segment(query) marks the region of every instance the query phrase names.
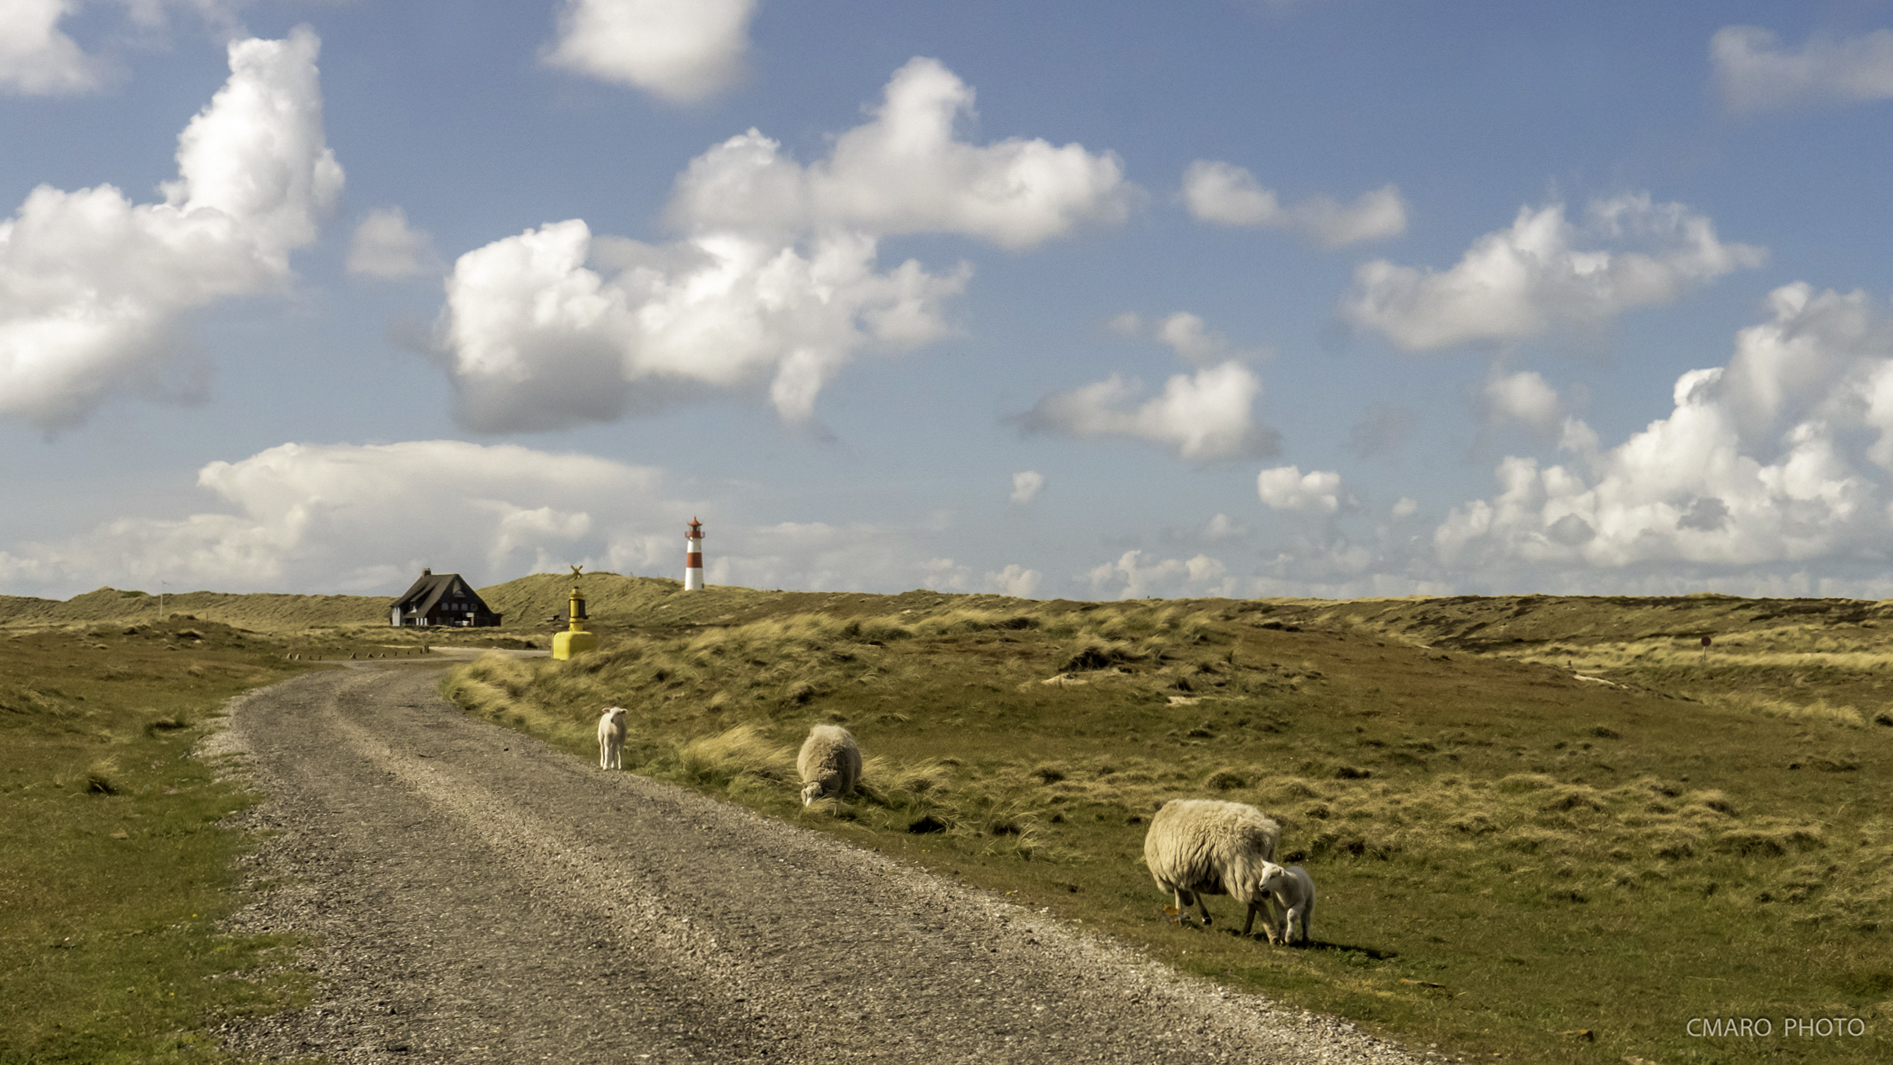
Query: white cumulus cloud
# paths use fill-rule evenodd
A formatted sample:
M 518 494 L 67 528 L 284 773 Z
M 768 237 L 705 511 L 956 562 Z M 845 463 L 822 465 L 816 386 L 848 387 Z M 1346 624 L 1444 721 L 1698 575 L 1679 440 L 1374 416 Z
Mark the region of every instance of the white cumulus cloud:
M 582 219 L 551 223 L 462 255 L 450 276 L 437 338 L 447 355 L 463 423 L 489 431 L 548 429 L 646 412 L 722 389 L 762 388 L 784 421 L 807 421 L 823 385 L 863 350 L 897 351 L 928 343 L 946 333 L 945 304 L 964 289 L 971 272 L 965 264 L 935 274 L 913 260 L 883 271 L 876 260 L 879 242 L 887 233 L 955 232 L 1015 248 L 1064 235 L 1080 224 L 1121 219 L 1130 193 L 1114 157 L 1034 140 L 976 146 L 954 138 L 954 120 L 971 106 L 972 92 L 938 62 L 918 58 L 897 71 L 873 120 L 838 137 L 829 158 L 805 168 L 781 155 L 777 145 L 753 130 L 699 156 L 679 178 L 668 216 L 686 235 L 659 246 L 593 233 Z
M 1171 376 L 1160 393 L 1140 402 L 1143 385 L 1114 373 L 1102 381 L 1046 396 L 1017 420 L 1026 431 L 1050 432 L 1078 438 L 1117 437 L 1136 439 L 1173 449 L 1184 459 L 1211 461 L 1266 455 L 1276 446 L 1275 432 L 1252 422 L 1252 406 L 1262 389 L 1261 381 L 1241 362 L 1232 361 L 1186 374 Z
M 1483 395 L 1492 413 L 1498 418 L 1522 423 L 1546 434 L 1558 428 L 1563 417 L 1563 405 L 1557 391 L 1536 372 L 1523 371 L 1495 377 L 1484 387 Z
M 110 184 L 68 193 L 42 184 L 0 228 L 0 411 L 47 429 L 81 420 L 115 390 L 162 394 L 180 391 L 174 377 L 189 361 L 179 358 L 179 320 L 185 312 L 221 299 L 280 286 L 290 277 L 288 253 L 315 240 L 318 220 L 331 207 L 343 184 L 343 172 L 325 143 L 315 35 L 302 28 L 283 41 L 244 39 L 229 45 L 230 78 L 179 137 L 178 178 L 163 185 L 164 202 L 136 205 Z
M 1013 484 L 1010 501 L 1018 505 L 1028 505 L 1035 501 L 1045 485 L 1045 477 L 1036 471 L 1027 470 L 1015 473 L 1012 480 Z
M 1168 346 L 1179 356 L 1199 367 L 1206 367 L 1233 359 L 1263 358 L 1270 354 L 1268 348 L 1239 349 L 1222 333 L 1209 330 L 1201 317 L 1187 312 L 1174 312 L 1155 326 L 1155 338 Z
M 1346 500 L 1341 491 L 1339 473 L 1331 471 L 1311 471 L 1304 476 L 1296 465 L 1263 469 L 1258 475 L 1257 486 L 1260 500 L 1272 509 L 1321 514 L 1332 514 L 1339 510 Z
M 1275 192 L 1261 186 L 1250 170 L 1221 161 L 1197 160 L 1189 165 L 1183 178 L 1182 199 L 1194 218 L 1221 226 L 1286 229 L 1328 248 L 1399 235 L 1407 226 L 1407 207 L 1396 186 L 1390 185 L 1362 194 L 1351 204 L 1343 204 L 1325 196 L 1316 196 L 1284 208 Z
M 1230 577 L 1226 565 L 1220 560 L 1201 554 L 1186 560 L 1172 559 L 1147 560 L 1144 551 L 1131 549 L 1114 561 L 1098 565 L 1090 571 L 1089 578 L 1094 594 L 1123 599 L 1188 596 L 1228 596 L 1237 594 L 1238 582 Z
M 15 585 L 95 587 L 101 580 L 123 586 L 209 587 L 229 591 L 396 591 L 426 566 L 461 572 L 482 583 L 599 559 L 610 552 L 612 535 L 622 535 L 651 512 L 665 513 L 657 471 L 584 455 L 546 453 L 512 445 L 482 446 L 448 439 L 379 445 L 280 445 L 235 462 L 215 461 L 201 468 L 196 482 L 219 506 L 180 520 L 125 517 L 60 543 L 26 545 L 0 554 L 0 576 Z M 678 504 L 669 508 L 681 524 L 684 511 Z
M 1203 534 L 1206 539 L 1211 541 L 1239 537 L 1247 534 L 1247 530 L 1223 513 L 1217 513 L 1206 525 Z
M 460 256 L 447 283 L 448 299 L 440 326 L 465 424 L 488 431 L 549 429 L 650 411 L 718 389 L 767 385 L 768 397 L 785 421 L 808 420 L 821 387 L 863 347 L 903 350 L 944 334 L 943 302 L 963 289 L 968 271 L 931 275 L 912 259 L 888 272 L 876 271 L 876 240 L 858 234 L 823 237 L 800 249 L 728 233 L 660 246 L 594 235 L 581 219 L 531 229 Z
M 921 232 L 962 234 L 1016 250 L 1068 235 L 1085 224 L 1112 225 L 1124 221 L 1135 193 L 1114 153 L 1093 154 L 1079 144 L 1053 145 L 1042 139 L 1009 139 L 979 146 L 958 138 L 958 124 L 972 114 L 975 91 L 935 59 L 915 58 L 895 72 L 871 121 L 839 135 L 827 158 L 804 167 L 784 155 L 779 144 L 753 129 L 700 155 L 678 179 L 668 218 L 687 231 L 794 232 L 838 228 L 886 235 Z
M 1408 351 L 1432 350 L 1470 343 L 1506 343 L 1558 332 L 1594 333 L 1631 308 L 1672 302 L 1691 290 L 1737 269 L 1758 266 L 1765 256 L 1761 248 L 1718 240 L 1712 221 L 1677 204 L 1654 204 L 1646 193 L 1592 202 L 1581 227 L 1567 221 L 1563 205 L 1521 209 L 1511 228 L 1481 236 L 1454 267 L 1442 272 L 1375 260 L 1358 267 L 1351 291 L 1342 299 L 1341 314 L 1359 328 L 1375 330 Z
M 1223 333 L 1209 329 L 1204 319 L 1193 313 L 1179 310 L 1157 320 L 1148 322 L 1135 312 L 1125 311 L 1111 318 L 1105 325 L 1108 330 L 1120 336 L 1152 339 L 1169 348 L 1178 356 L 1198 367 L 1207 367 L 1233 360 L 1262 360 L 1272 355 L 1274 351 L 1265 345 L 1248 348 L 1240 348 Z
M 385 279 L 398 279 L 436 272 L 442 265 L 431 236 L 426 231 L 410 227 L 404 211 L 399 206 L 371 211 L 358 225 L 352 238 L 346 265 L 347 271 Z
M 1725 106 L 1733 112 L 1779 109 L 1824 102 L 1859 102 L 1893 99 L 1893 30 L 1881 29 L 1848 39 L 1817 33 L 1796 49 L 1784 48 L 1775 33 L 1761 27 L 1738 25 L 1719 29 L 1710 40 L 1711 60 Z
M 1200 316 L 1180 310 L 1152 323 L 1133 312 L 1119 313 L 1106 326 L 1118 335 L 1146 337 L 1158 341 L 1198 368 L 1193 374 L 1172 375 L 1159 394 L 1145 400 L 1142 382 L 1114 373 L 1104 380 L 1042 397 L 1032 409 L 1013 419 L 1027 432 L 1050 432 L 1077 438 L 1126 437 L 1174 448 L 1181 457 L 1204 462 L 1268 455 L 1277 445 L 1278 433 L 1253 421 L 1253 404 L 1262 392 L 1262 381 L 1243 362 L 1268 356 L 1268 348 L 1238 349 L 1224 334 L 1210 330 Z
M 1562 446 L 1577 461 L 1547 465 L 1532 457 L 1509 456 L 1498 466 L 1499 493 L 1455 508 L 1434 535 L 1440 561 L 1463 570 L 1520 564 L 1578 571 L 1612 570 L 1641 564 L 1740 567 L 1827 561 L 1882 561 L 1893 522 L 1887 503 L 1887 473 L 1893 466 L 1893 315 L 1862 293 L 1841 294 L 1795 283 L 1772 293 L 1773 320 L 1740 331 L 1728 365 L 1689 371 L 1675 382 L 1673 412 L 1606 450 L 1587 425 L 1567 419 Z
M 733 84 L 741 74 L 749 45 L 748 28 L 756 8 L 756 0 L 566 0 L 558 19 L 558 39 L 542 53 L 548 64 L 609 82 L 640 88 L 677 103 L 695 102 L 711 96 Z
M 1026 599 L 1033 598 L 1043 580 L 1041 571 L 1021 567 L 1017 564 L 1008 564 L 1002 571 L 986 573 L 982 584 L 984 590 L 1011 597 Z
M 57 538 L 8 544 L 0 552 L 0 585 L 12 592 L 63 597 L 98 587 L 193 589 L 392 595 L 408 585 L 423 566 L 462 573 L 479 586 L 538 572 L 563 573 L 568 565 L 682 579 L 686 522 L 697 516 L 704 522 L 706 578 L 711 585 L 891 593 L 918 587 L 1031 596 L 1044 581 L 1039 571 L 1014 564 L 985 574 L 938 554 L 938 515 L 915 524 L 754 521 L 743 513 L 741 499 L 679 498 L 670 490 L 664 470 L 585 454 L 447 440 L 423 440 L 371 445 L 286 443 L 237 460 L 208 462 L 195 473 L 195 492 L 203 501 L 185 518 L 128 515 Z M 190 484 L 168 486 L 169 497 L 190 494 Z
M 74 40 L 61 30 L 58 24 L 78 7 L 78 0 L 0 0 L 0 91 L 26 95 L 52 95 L 82 93 L 98 88 L 102 73 L 99 61 L 83 52 Z

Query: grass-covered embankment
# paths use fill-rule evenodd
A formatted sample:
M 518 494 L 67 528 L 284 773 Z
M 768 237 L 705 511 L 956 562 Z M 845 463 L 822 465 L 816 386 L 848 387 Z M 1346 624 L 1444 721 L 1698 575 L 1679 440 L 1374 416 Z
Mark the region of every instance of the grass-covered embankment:
M 207 1030 L 233 1012 L 281 1007 L 296 990 L 278 977 L 260 977 L 278 943 L 219 934 L 215 925 L 238 900 L 233 862 L 242 840 L 218 821 L 251 799 L 215 776 L 214 767 L 186 756 L 210 717 L 231 694 L 282 678 L 301 666 L 285 661 L 280 644 L 221 625 L 181 619 L 163 625 L 78 627 L 0 632 L 0 1004 L 0 1063 L 220 1062 L 228 1060 Z
M 448 689 L 465 707 L 593 756 L 592 724 L 604 704 L 632 709 L 626 765 L 902 855 L 1143 946 L 1179 966 L 1364 1022 L 1412 1044 L 1474 1059 L 1541 1062 L 1893 1061 L 1893 826 L 1883 796 L 1893 732 L 1875 716 L 1893 657 L 1873 628 L 1847 621 L 1719 616 L 1717 649 L 1706 667 L 1688 622 L 1620 626 L 1611 601 L 1489 599 L 1452 608 L 1518 624 L 1541 607 L 1564 612 L 1547 631 L 1502 641 L 1508 657 L 1441 645 L 1425 602 L 1072 604 L 931 595 L 801 597 L 716 589 L 652 599 L 605 630 L 602 651 L 570 663 L 484 660 L 452 676 Z M 1140 860 L 1145 823 L 1158 802 L 1189 795 L 1254 802 L 1284 822 L 1284 852 L 1309 866 L 1322 890 L 1313 950 L 1288 950 L 1170 923 Z M 792 755 L 808 724 L 846 722 L 868 754 L 868 795 L 853 803 L 797 804 Z M 1691 1017 L 1772 1017 L 1773 1039 L 1700 1039 L 1688 1033 Z M 1784 1017 L 1860 1017 L 1870 1034 L 1844 1041 L 1783 1037 Z M 1768 655 L 1811 653 L 1824 640 L 1819 669 L 1798 669 Z

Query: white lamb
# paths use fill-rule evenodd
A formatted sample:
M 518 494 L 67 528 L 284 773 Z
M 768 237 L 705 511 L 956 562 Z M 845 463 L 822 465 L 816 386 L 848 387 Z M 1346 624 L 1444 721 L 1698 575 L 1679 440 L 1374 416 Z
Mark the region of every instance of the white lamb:
M 598 722 L 597 735 L 600 748 L 600 767 L 604 769 L 622 769 L 622 751 L 626 735 L 626 708 L 612 707 L 604 711 Z
M 815 725 L 800 749 L 797 765 L 799 776 L 804 784 L 801 795 L 805 806 L 820 798 L 831 796 L 846 797 L 852 793 L 861 777 L 862 759 L 856 740 L 846 729 L 835 725 Z
M 1144 850 L 1147 865 L 1159 888 L 1173 893 L 1179 914 L 1194 900 L 1206 927 L 1213 922 L 1203 901 L 1203 895 L 1230 895 L 1247 909 L 1242 935 L 1249 936 L 1257 913 L 1262 910 L 1273 927 L 1274 915 L 1266 911 L 1270 899 L 1260 888 L 1264 867 L 1273 860 L 1279 836 L 1279 826 L 1251 805 L 1213 800 L 1171 800 L 1153 816 Z
M 1316 890 L 1311 877 L 1304 868 L 1298 865 L 1285 868 L 1268 861 L 1264 865 L 1260 886 L 1273 903 L 1275 928 L 1271 936 L 1272 941 L 1305 943 L 1309 941 L 1311 921 L 1316 901 Z

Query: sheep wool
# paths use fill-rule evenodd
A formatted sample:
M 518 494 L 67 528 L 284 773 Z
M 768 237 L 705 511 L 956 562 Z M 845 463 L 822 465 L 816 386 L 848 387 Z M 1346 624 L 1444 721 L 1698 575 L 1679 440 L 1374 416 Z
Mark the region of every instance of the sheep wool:
M 626 735 L 626 708 L 610 707 L 603 712 L 598 723 L 597 734 L 600 750 L 600 767 L 604 769 L 622 769 L 622 751 Z
M 835 725 L 817 725 L 812 727 L 800 751 L 797 764 L 799 776 L 804 785 L 801 794 L 805 806 L 822 797 L 847 797 L 853 792 L 861 777 L 862 759 L 856 740 L 846 729 Z
M 1214 800 L 1171 800 L 1154 815 L 1146 838 L 1144 852 L 1147 866 L 1160 889 L 1172 893 L 1179 913 L 1194 901 L 1206 926 L 1212 923 L 1203 895 L 1229 895 L 1247 908 L 1242 935 L 1250 934 L 1257 912 L 1264 912 L 1273 927 L 1275 918 L 1267 910 L 1269 898 L 1260 888 L 1264 866 L 1274 858 L 1280 827 L 1252 805 Z

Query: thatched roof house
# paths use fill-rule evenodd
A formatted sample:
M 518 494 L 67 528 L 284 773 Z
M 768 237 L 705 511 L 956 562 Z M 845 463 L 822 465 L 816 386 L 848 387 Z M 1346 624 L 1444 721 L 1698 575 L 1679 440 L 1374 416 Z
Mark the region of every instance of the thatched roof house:
M 501 625 L 501 615 L 490 610 L 471 586 L 455 573 L 437 575 L 424 568 L 422 575 L 390 608 L 391 625 L 398 627 L 450 626 L 469 627 L 487 627 Z

